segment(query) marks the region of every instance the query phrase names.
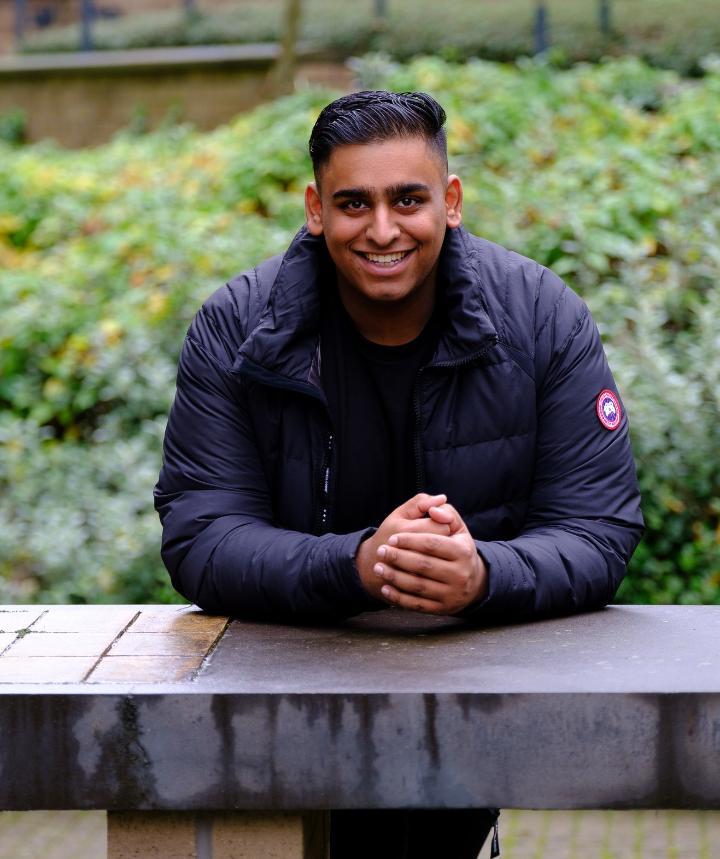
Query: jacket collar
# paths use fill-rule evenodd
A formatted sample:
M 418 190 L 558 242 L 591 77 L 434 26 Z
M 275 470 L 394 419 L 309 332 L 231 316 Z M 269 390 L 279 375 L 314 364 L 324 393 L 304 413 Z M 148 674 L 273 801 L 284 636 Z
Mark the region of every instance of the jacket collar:
M 442 332 L 432 364 L 453 363 L 468 360 L 489 347 L 492 343 L 497 341 L 497 332 L 488 314 L 484 293 L 481 252 L 472 236 L 463 227 L 447 230 L 440 256 L 438 271 L 439 298 L 443 303 L 447 323 Z
M 253 368 L 253 376 L 260 370 L 304 385 L 316 379 L 317 351 L 323 290 L 334 287 L 334 270 L 322 237 L 313 237 L 303 226 L 289 246 L 271 290 L 267 306 L 256 326 L 240 349 L 234 367 L 240 374 Z M 441 252 L 438 273 L 438 283 L 445 309 L 446 322 L 431 364 L 455 363 L 470 360 L 497 340 L 497 333 L 488 315 L 483 295 L 481 252 L 473 244 L 473 238 L 461 227 L 447 231 Z

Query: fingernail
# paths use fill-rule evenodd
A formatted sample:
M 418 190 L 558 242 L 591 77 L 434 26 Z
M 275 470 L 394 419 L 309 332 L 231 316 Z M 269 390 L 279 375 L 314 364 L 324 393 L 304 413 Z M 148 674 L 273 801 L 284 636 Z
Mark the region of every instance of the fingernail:
M 377 551 L 377 553 L 379 557 L 384 558 L 386 554 L 386 547 L 384 546 L 380 546 Z
M 384 569 L 382 565 L 381 564 L 377 564 L 373 567 L 373 571 L 376 575 L 381 576 L 383 575 Z
M 388 543 L 393 546 L 397 545 L 398 541 L 397 535 L 393 535 L 388 539 Z
M 389 587 L 385 586 L 381 589 L 381 592 L 385 597 L 389 597 L 391 592 Z

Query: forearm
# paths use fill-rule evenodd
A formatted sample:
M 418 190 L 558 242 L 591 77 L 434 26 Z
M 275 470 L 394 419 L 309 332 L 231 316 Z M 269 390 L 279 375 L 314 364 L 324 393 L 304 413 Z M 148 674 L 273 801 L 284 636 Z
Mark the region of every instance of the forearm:
M 173 580 L 179 592 L 209 612 L 278 619 L 343 618 L 377 606 L 362 586 L 354 566 L 354 555 L 366 532 L 343 535 L 328 534 L 317 536 L 274 527 L 270 524 L 230 515 L 213 524 L 216 533 L 194 545 L 174 571 Z
M 605 521 L 568 520 L 531 529 L 508 541 L 476 541 L 476 546 L 488 569 L 488 592 L 485 599 L 468 608 L 465 614 L 470 617 L 515 620 L 585 611 L 602 607 L 612 600 L 625 574 L 629 559 L 642 534 L 642 523 L 639 517 L 635 523 L 616 524 Z

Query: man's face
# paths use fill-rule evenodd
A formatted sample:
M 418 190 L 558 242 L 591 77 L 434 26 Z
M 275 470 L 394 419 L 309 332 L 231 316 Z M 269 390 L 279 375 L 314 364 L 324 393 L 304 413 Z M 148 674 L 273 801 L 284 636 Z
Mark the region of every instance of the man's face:
M 330 255 L 336 267 L 341 295 L 355 304 L 382 306 L 388 303 L 410 303 L 423 296 L 434 296 L 436 267 L 446 228 L 459 226 L 461 220 L 462 188 L 457 176 L 448 176 L 438 154 L 420 137 L 408 137 L 361 145 L 347 145 L 336 148 L 318 178 L 319 187 L 311 183 L 306 192 L 306 210 L 309 233 L 324 236 Z

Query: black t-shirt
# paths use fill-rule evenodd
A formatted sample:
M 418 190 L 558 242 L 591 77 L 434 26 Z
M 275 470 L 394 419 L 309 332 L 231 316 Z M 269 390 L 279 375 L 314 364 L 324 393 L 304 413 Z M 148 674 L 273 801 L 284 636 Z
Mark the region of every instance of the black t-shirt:
M 438 338 L 438 324 L 433 317 L 417 338 L 401 346 L 382 346 L 362 337 L 337 297 L 331 297 L 326 303 L 321 333 L 321 376 L 334 429 L 335 448 L 334 503 L 329 526 L 334 533 L 346 533 L 370 526 L 378 526 L 390 512 L 418 491 L 416 472 L 414 436 L 415 431 L 414 390 L 419 370 L 432 357 Z

